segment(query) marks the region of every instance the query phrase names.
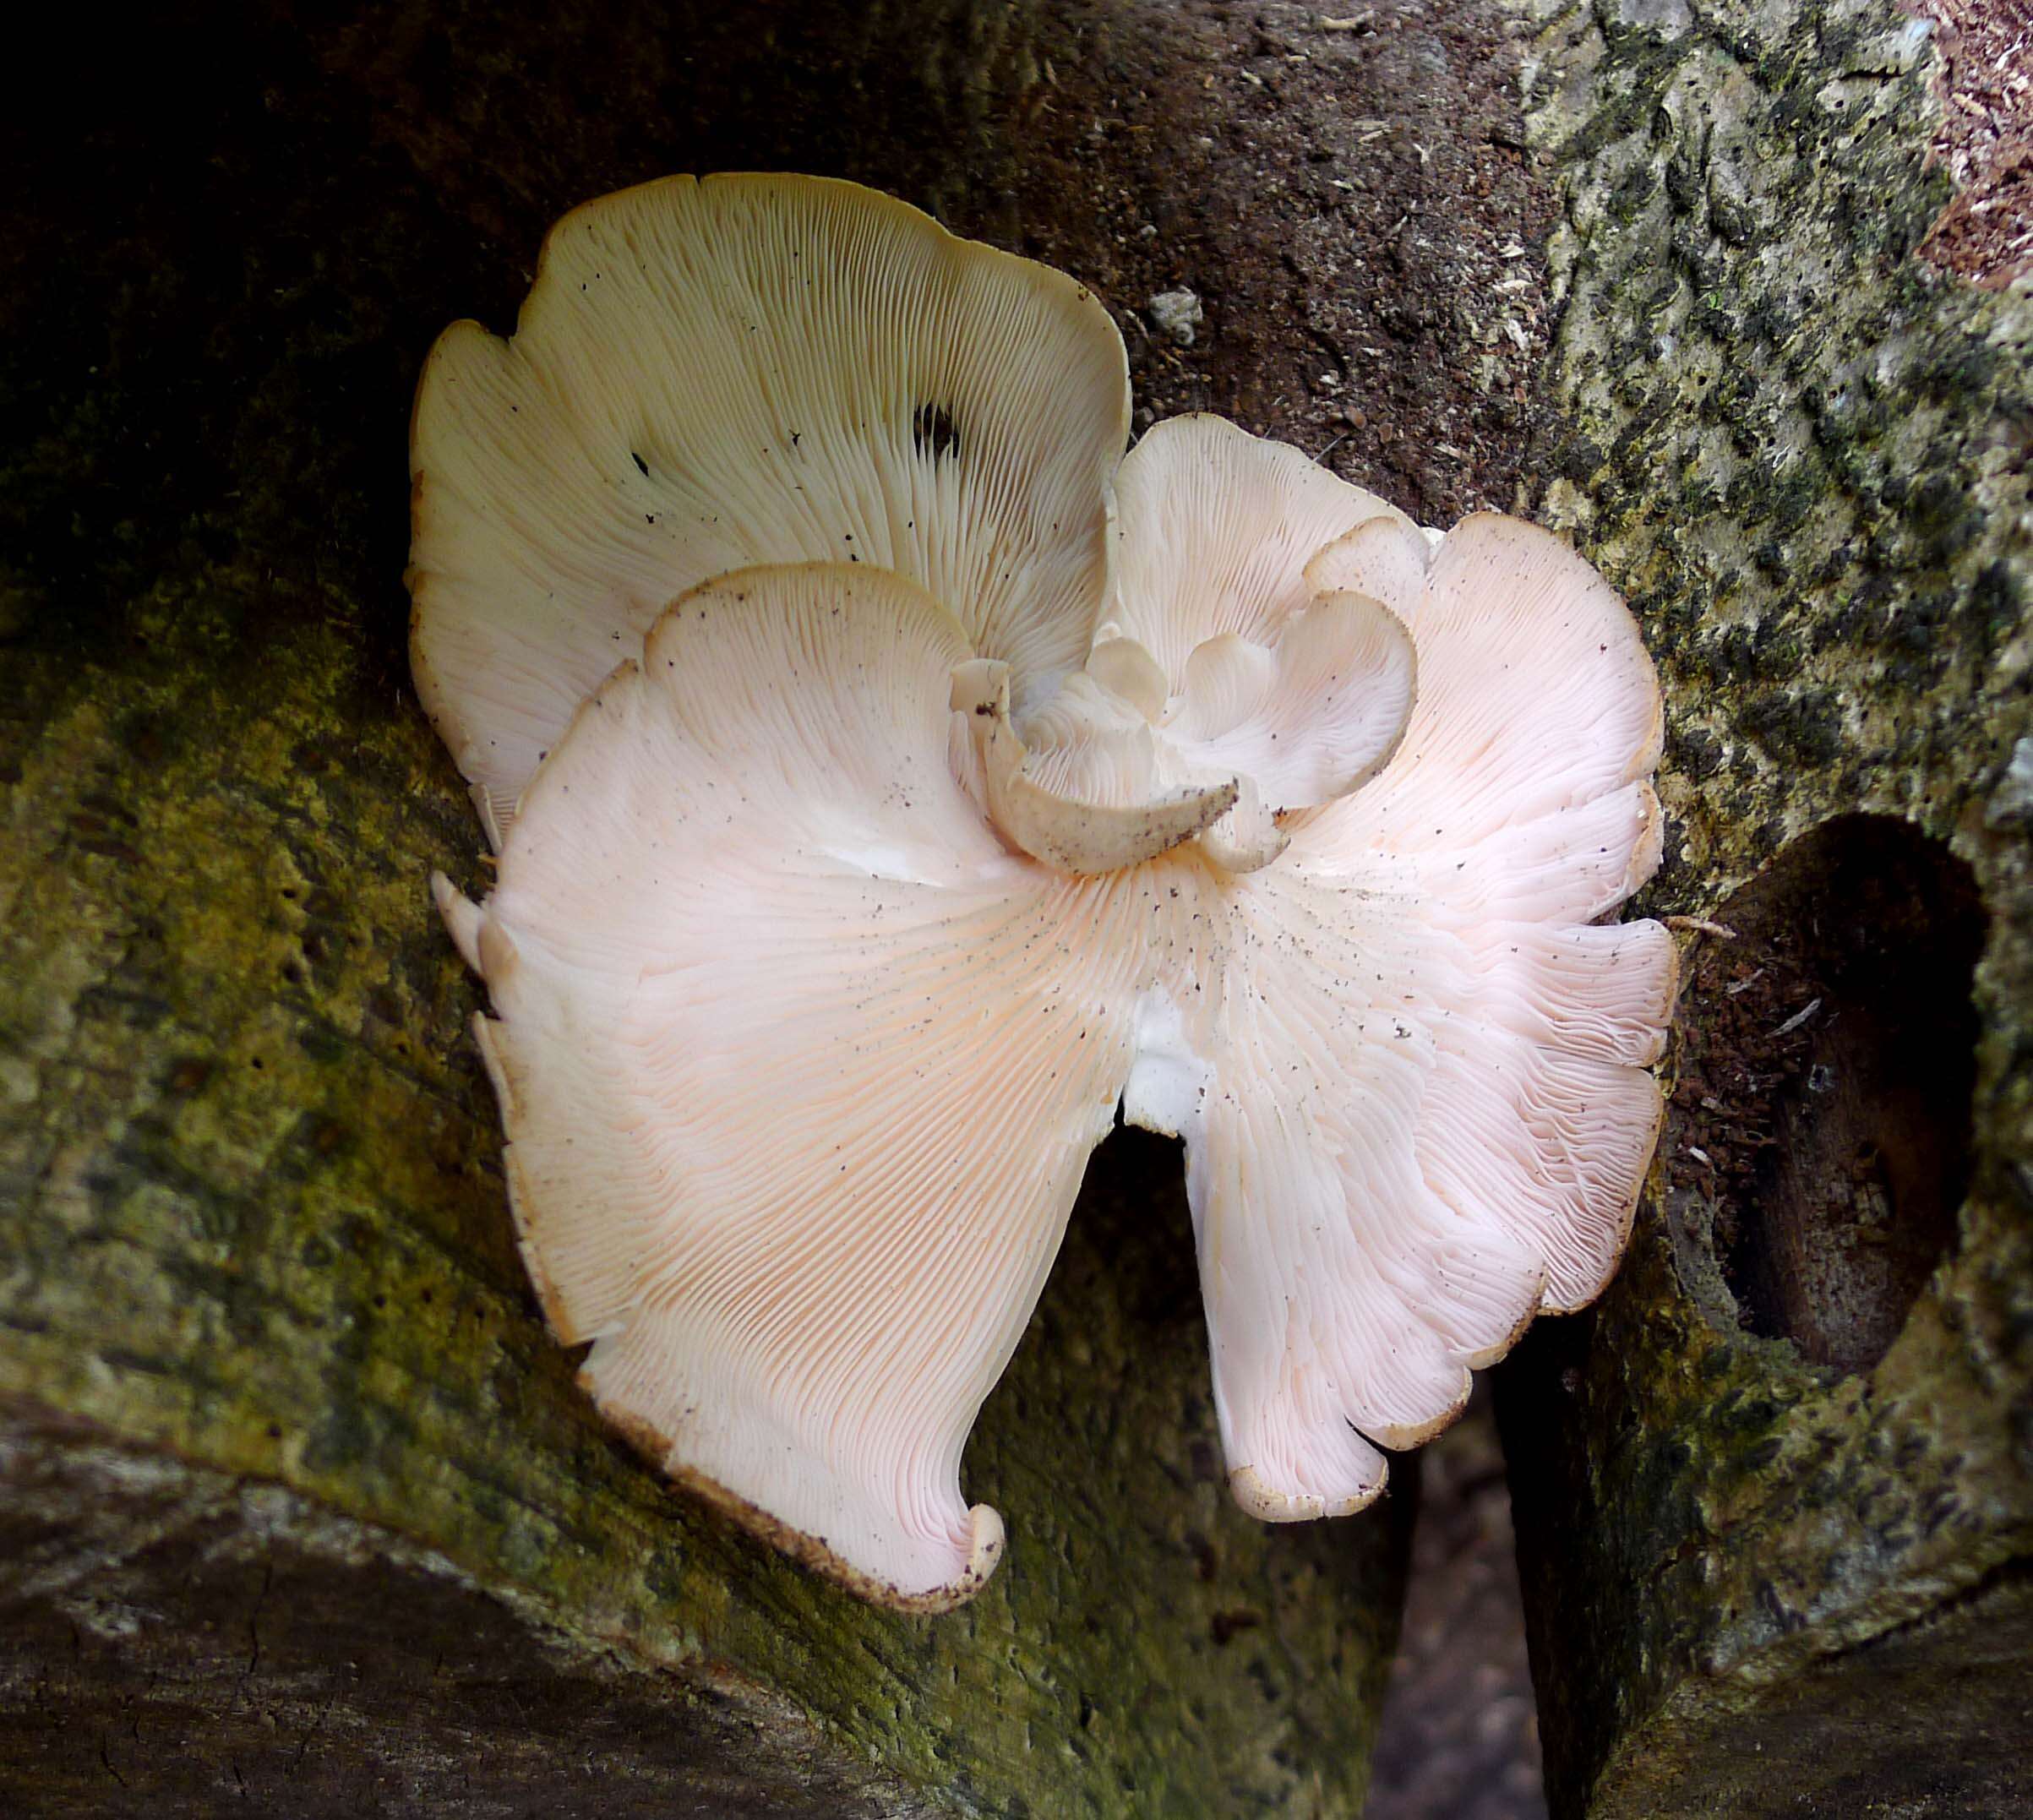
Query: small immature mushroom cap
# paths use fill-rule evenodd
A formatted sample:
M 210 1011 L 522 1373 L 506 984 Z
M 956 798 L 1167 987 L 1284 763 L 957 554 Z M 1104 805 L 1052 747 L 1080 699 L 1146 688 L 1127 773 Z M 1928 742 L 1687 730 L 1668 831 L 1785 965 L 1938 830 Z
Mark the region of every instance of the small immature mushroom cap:
M 968 657 L 962 628 L 912 583 L 873 569 L 812 565 L 744 571 L 689 592 L 581 710 L 532 783 L 502 853 L 497 891 L 478 907 L 440 883 L 440 902 L 460 949 L 485 977 L 496 1017 L 479 1022 L 508 1136 L 508 1173 L 525 1256 L 560 1338 L 593 1343 L 583 1374 L 601 1408 L 685 1481 L 788 1549 L 886 1604 L 935 1610 L 966 1599 L 995 1566 L 1003 1533 L 995 1512 L 963 1502 L 957 1476 L 967 1429 L 1016 1342 L 1050 1265 L 1089 1150 L 1108 1131 L 1128 1059 L 1141 907 L 1113 885 L 1066 878 L 1007 853 L 951 771 L 951 673 Z
M 1169 918 L 1171 952 L 1142 1000 L 1126 1118 L 1184 1136 L 1214 1360 L 1216 1398 L 1236 1497 L 1262 1517 L 1309 1517 L 1357 1508 L 1382 1487 L 1384 1447 L 1422 1441 L 1459 1413 L 1472 1369 L 1500 1357 L 1536 1311 L 1585 1303 L 1614 1269 L 1657 1134 L 1660 1098 L 1645 1065 L 1658 1055 L 1675 990 L 1674 951 L 1659 924 L 1598 925 L 1657 864 L 1660 814 L 1648 780 L 1659 755 L 1659 692 L 1632 620 L 1613 591 L 1555 537 L 1509 519 L 1470 518 L 1438 545 L 1396 517 L 1376 515 L 1302 567 L 1301 597 L 1355 596 L 1387 606 L 1416 646 L 1419 695 L 1393 757 L 1361 789 L 1286 819 L 1291 847 L 1277 864 L 1235 878 L 1167 857 L 1185 913 Z M 1153 566 L 1142 586 L 1162 597 L 1165 575 Z
M 1197 764 L 1231 768 L 1251 778 L 1279 810 L 1328 803 L 1358 788 L 1387 760 L 1408 723 L 1415 692 L 1416 658 L 1412 637 L 1397 616 L 1359 593 L 1322 594 L 1284 620 L 1271 646 L 1229 633 L 1199 643 L 1187 658 L 1175 702 L 1161 723 L 1173 744 Z
M 1126 440 L 1129 397 L 1122 342 L 1108 313 L 1083 287 L 1045 266 L 952 237 L 915 209 L 853 184 L 799 176 L 671 177 L 584 204 L 551 231 L 514 337 L 501 341 L 470 321 L 446 330 L 427 362 L 413 422 L 412 662 L 423 704 L 468 779 L 496 844 L 520 794 L 574 712 L 678 592 L 708 577 L 754 564 L 814 560 L 877 565 L 915 580 L 958 618 L 973 653 L 1010 663 L 1019 715 L 1083 662 L 1105 583 L 1108 482 Z
M 1271 646 L 1285 620 L 1309 606 L 1319 590 L 1305 580 L 1305 566 L 1317 551 L 1373 518 L 1409 526 L 1410 520 L 1380 497 L 1349 484 L 1291 446 L 1254 436 L 1218 417 L 1195 413 L 1154 425 L 1125 459 L 1117 477 L 1115 591 L 1105 616 L 1116 633 L 1144 645 L 1175 693 L 1195 646 L 1224 634 Z
M 1283 853 L 1288 838 L 1273 819 L 1285 811 L 1320 804 L 1356 788 L 1387 759 L 1406 723 L 1417 685 L 1413 640 L 1385 604 L 1354 592 L 1331 597 L 1306 581 L 1305 566 L 1316 552 L 1368 520 L 1408 523 L 1382 499 L 1342 481 L 1289 447 L 1253 437 L 1218 418 L 1197 415 L 1160 423 L 1133 450 L 1120 471 L 1116 583 L 1090 664 L 1135 680 L 1183 771 L 1238 778 L 1238 805 L 1202 839 L 1202 851 L 1229 871 L 1256 870 Z

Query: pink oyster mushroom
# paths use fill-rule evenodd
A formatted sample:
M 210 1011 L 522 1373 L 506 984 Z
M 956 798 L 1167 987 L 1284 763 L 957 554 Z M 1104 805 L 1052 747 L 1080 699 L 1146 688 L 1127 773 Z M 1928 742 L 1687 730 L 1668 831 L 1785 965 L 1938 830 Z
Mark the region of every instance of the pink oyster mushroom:
M 1353 1512 L 1383 1489 L 1385 1456 L 1439 1430 L 1535 1312 L 1585 1303 L 1614 1270 L 1660 1124 L 1655 1060 L 1674 996 L 1674 951 L 1657 924 L 1602 924 L 1657 863 L 1660 696 L 1632 621 L 1616 595 L 1556 537 L 1509 519 L 1471 517 L 1442 540 L 1296 454 L 1205 417 L 1161 424 L 1126 460 L 1123 352 L 1106 313 L 1060 274 L 959 240 L 888 198 L 811 178 L 672 179 L 585 206 L 554 229 L 514 340 L 455 326 L 428 366 L 414 428 L 416 670 L 500 853 L 497 889 L 477 906 L 438 879 L 440 911 L 494 1007 L 475 1022 L 501 1106 L 517 1229 L 547 1314 L 601 1409 L 676 1479 L 864 1596 L 914 1610 L 960 1603 L 995 1571 L 1004 1526 L 959 1490 L 964 1439 L 1036 1303 L 1091 1151 L 1115 1115 L 1184 1138 L 1229 1482 L 1245 1509 L 1276 1520 Z

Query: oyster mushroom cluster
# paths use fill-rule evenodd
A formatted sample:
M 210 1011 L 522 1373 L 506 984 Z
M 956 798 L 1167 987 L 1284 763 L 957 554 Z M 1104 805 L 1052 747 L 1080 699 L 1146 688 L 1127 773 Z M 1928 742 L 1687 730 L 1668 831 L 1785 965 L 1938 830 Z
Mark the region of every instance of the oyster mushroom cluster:
M 422 701 L 471 785 L 499 869 L 482 902 L 433 881 L 444 920 L 493 1006 L 475 1025 L 499 1102 L 515 1222 L 542 1305 L 601 1409 L 676 1479 L 868 1598 L 918 1610 L 960 1603 L 995 1569 L 1004 1526 L 959 1490 L 963 1442 L 1041 1292 L 1091 1150 L 1123 1116 L 1184 1140 L 1222 1440 L 1240 1504 L 1273 1521 L 1352 1512 L 1382 1490 L 1386 1456 L 1438 1431 L 1535 1313 L 1587 1303 L 1616 1267 L 1660 1119 L 1653 1077 L 1676 972 L 1660 925 L 1604 922 L 1657 863 L 1660 695 L 1632 620 L 1615 593 L 1559 539 L 1507 517 L 1474 515 L 1440 537 L 1289 449 L 1205 416 L 1162 422 L 1129 452 L 1126 362 L 1109 313 L 1066 275 L 951 235 L 897 201 L 836 181 L 678 177 L 587 204 L 555 226 L 512 338 L 456 324 L 430 356 L 413 421 L 413 667 Z

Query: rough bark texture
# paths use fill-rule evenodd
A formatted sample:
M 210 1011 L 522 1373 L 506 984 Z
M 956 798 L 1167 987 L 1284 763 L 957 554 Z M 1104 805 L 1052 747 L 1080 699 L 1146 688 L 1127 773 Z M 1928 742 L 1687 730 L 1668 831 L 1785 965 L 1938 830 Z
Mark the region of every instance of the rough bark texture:
M 115 1446 L 78 1422 L 11 1408 L 0 1422 L 0 1599 L 6 1612 L 8 1687 L 0 1702 L 0 1753 L 12 1812 L 209 1816 L 226 1807 L 346 1819 L 379 1812 L 520 1816 L 541 1795 L 547 1812 L 707 1819 L 758 1816 L 850 1820 L 932 1811 L 823 1742 L 794 1708 L 771 1708 L 757 1693 L 647 1669 L 624 1651 L 593 1646 L 547 1623 L 543 1600 L 485 1592 L 443 1556 L 346 1519 L 275 1485 L 199 1469 L 149 1450 Z
M 1925 24 L 1866 0 L 1688 6 L 1677 0 L 1546 1 L 1527 95 L 1533 137 L 1561 168 L 1564 219 L 1550 247 L 1559 317 L 1548 373 L 1545 508 L 1632 598 L 1667 688 L 1668 862 L 1645 907 L 1718 918 L 1692 952 L 1665 1142 L 1622 1274 L 1595 1311 L 1534 1335 L 1503 1381 L 1502 1398 L 1556 1813 L 2016 1813 L 2033 1795 L 2033 891 L 2026 454 L 2033 302 L 1965 286 L 1911 256 L 1949 194 L 1925 156 L 1937 119 Z
M 502 1196 L 494 1110 L 464 1027 L 479 1001 L 428 909 L 428 869 L 471 869 L 477 829 L 406 685 L 404 424 L 422 351 L 453 316 L 510 321 L 542 227 L 570 203 L 662 170 L 776 165 L 861 177 L 1018 246 L 1013 127 L 1045 79 L 1034 9 L 929 3 L 856 8 L 302 7 L 165 25 L 61 64 L 94 78 L 8 120 L 0 417 L 25 430 L 0 479 L 0 1388 L 16 1413 L 0 1469 L 0 1807 L 36 1813 L 210 1811 L 248 1790 L 268 1813 L 361 1812 L 378 1797 L 411 1812 L 613 1811 L 583 1784 L 590 1751 L 659 1811 L 1354 1812 L 1396 1625 L 1406 1500 L 1342 1524 L 1270 1529 L 1240 1517 L 1223 1487 L 1176 1150 L 1131 1136 L 1105 1147 L 1034 1327 L 976 1431 L 965 1484 L 1010 1521 L 1009 1563 L 963 1613 L 913 1621 L 858 1607 L 673 1496 L 595 1420 L 522 1281 Z M 1128 77 L 1060 12 L 1058 90 L 1080 134 Z M 1079 272 L 1096 188 L 1123 187 L 1091 152 L 1051 221 L 1057 251 Z
M 677 1812 L 1350 1812 L 1360 1801 L 1402 1568 L 1403 1503 L 1330 1528 L 1262 1530 L 1223 1495 L 1176 1156 L 1134 1136 L 1104 1148 L 1038 1321 L 969 1451 L 967 1485 L 1011 1519 L 1011 1561 L 970 1611 L 913 1622 L 857 1609 L 670 1496 L 594 1422 L 521 1282 L 502 1203 L 493 1109 L 463 1030 L 477 998 L 428 914 L 423 873 L 471 867 L 477 833 L 406 687 L 402 425 L 422 351 L 455 315 L 509 324 L 543 226 L 585 197 L 671 169 L 799 167 L 873 182 L 1100 287 L 1123 324 L 1144 409 L 1212 408 L 1300 444 L 1431 521 L 1518 498 L 1570 530 L 1634 599 L 1668 684 L 1673 844 L 1653 908 L 1710 912 L 1790 841 L 1848 810 L 1874 810 L 1722 914 L 1746 929 L 1694 956 L 1669 1148 L 1624 1278 L 1600 1313 L 1546 1332 L 1505 1399 L 1556 1795 L 1565 1812 L 2005 1805 L 2026 1732 L 2033 1224 L 2033 744 L 2025 698 L 2027 298 L 1975 295 L 1909 256 L 1944 204 L 1925 46 L 1888 5 L 1517 0 L 1510 24 L 1534 42 L 1532 134 L 1562 185 L 1551 298 L 1539 243 L 1553 214 L 1508 88 L 1515 53 L 1491 3 L 898 0 L 869 7 L 280 3 L 91 32 L 5 118 L 1 331 L 0 810 L 0 1805 L 31 1812 L 439 1811 Z M 1207 309 L 1191 348 L 1151 332 L 1149 295 L 1185 283 Z M 1802 1185 L 1768 1158 L 1844 1137 Z

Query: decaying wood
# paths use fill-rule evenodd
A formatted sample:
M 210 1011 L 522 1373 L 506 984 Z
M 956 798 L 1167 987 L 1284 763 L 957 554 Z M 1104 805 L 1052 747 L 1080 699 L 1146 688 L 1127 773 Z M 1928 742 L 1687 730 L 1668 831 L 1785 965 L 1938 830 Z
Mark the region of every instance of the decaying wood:
M 1780 8 L 1536 5 L 1532 136 L 1561 169 L 1566 219 L 1551 248 L 1561 313 L 1547 376 L 1546 507 L 1634 601 L 1667 691 L 1668 861 L 1647 906 L 1692 918 L 1665 1143 L 1623 1272 L 1597 1309 L 1533 1338 L 1501 1387 L 1553 1809 L 1561 1815 L 2020 1812 L 2033 1793 L 2033 871 L 2025 414 L 2033 302 L 1945 278 L 1915 253 L 1950 192 L 1927 152 L 1938 119 L 1925 21 L 1861 0 L 1792 0 Z

